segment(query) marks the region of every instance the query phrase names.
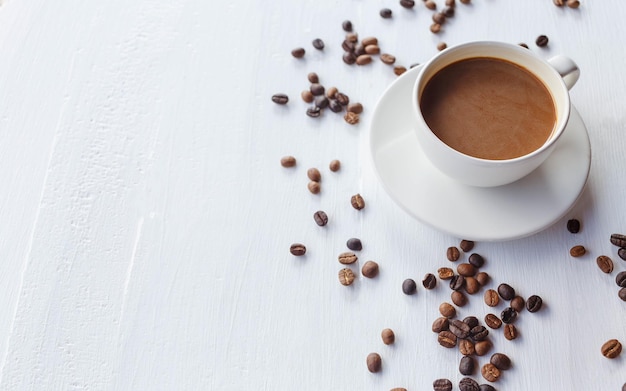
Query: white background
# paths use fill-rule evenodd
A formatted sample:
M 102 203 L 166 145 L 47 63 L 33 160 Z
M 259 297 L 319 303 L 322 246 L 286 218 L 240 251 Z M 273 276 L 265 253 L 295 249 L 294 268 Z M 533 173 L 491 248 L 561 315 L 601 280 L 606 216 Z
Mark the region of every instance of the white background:
M 0 390 L 387 390 L 395 386 L 427 391 L 435 378 L 446 377 L 458 384 L 460 352 L 439 347 L 430 328 L 440 302 L 450 299 L 445 283 L 411 297 L 401 294 L 401 282 L 449 265 L 444 250 L 460 241 L 415 221 L 396 206 L 377 181 L 368 151 L 368 125 L 377 99 L 397 76 L 378 59 L 366 67 L 347 66 L 341 61 L 342 21 L 349 18 L 360 36 L 377 36 L 383 51 L 395 54 L 401 66 L 424 61 L 435 54 L 438 41 L 454 44 L 485 39 L 526 44 L 543 58 L 565 53 L 579 64 L 582 77 L 570 94 L 588 129 L 594 156 L 588 186 L 569 215 L 544 232 L 516 241 L 477 243 L 474 251 L 484 256 L 492 287 L 507 281 L 522 295 L 541 294 L 546 305 L 539 314 L 520 313 L 518 341 L 505 341 L 500 330 L 491 332 L 495 350 L 509 354 L 514 364 L 495 385 L 499 390 L 620 390 L 626 379 L 626 355 L 611 361 L 600 355 L 601 344 L 612 337 L 626 343 L 626 304 L 617 298 L 616 273 L 626 268 L 608 239 L 613 232 L 625 232 L 626 94 L 624 35 L 626 3 L 620 0 L 583 0 L 580 9 L 556 8 L 550 0 L 474 0 L 470 6 L 458 4 L 456 15 L 438 36 L 429 32 L 431 12 L 418 0 L 413 12 L 401 8 L 397 1 L 363 0 L 242 1 L 173 0 L 87 1 L 5 0 L 0 10 L 0 282 Z M 365 106 L 360 125 L 351 126 L 329 111 L 316 120 L 307 117 L 298 93 L 308 87 L 307 74 L 315 70 L 326 87 L 334 85 Z M 359 263 L 372 258 L 380 264 L 380 277 L 370 280 L 361 277 L 348 289 L 337 282 L 338 256 L 349 237 L 360 237 L 364 244 Z M 318 167 L 323 175 L 321 195 L 311 195 L 306 188 L 308 167 Z M 479 293 L 458 314 L 484 316 L 489 310 Z M 599 271 L 594 260 L 601 253 L 613 257 L 617 268 L 609 277 Z M 366 370 L 365 357 L 376 350 L 383 358 L 383 371 L 373 375 Z M 385 326 L 396 330 L 396 345 L 383 346 L 379 333 Z M 306 243 L 308 255 L 297 259 L 288 252 L 291 242 Z M 584 226 L 577 236 L 566 232 L 565 221 L 576 216 Z M 350 207 L 350 195 L 361 192 L 367 205 L 360 213 Z M 331 218 L 327 227 L 317 227 L 311 215 L 322 208 Z M 282 169 L 278 160 L 289 153 L 299 159 L 296 169 Z M 269 98 L 279 91 L 292 97 L 287 107 L 274 105 Z M 589 254 L 576 260 L 568 255 L 570 246 L 584 244 Z M 304 60 L 291 58 L 290 50 L 301 45 L 308 50 Z M 547 48 L 538 48 L 533 42 L 540 33 L 551 38 Z M 315 51 L 310 42 L 319 36 L 327 43 L 323 52 Z M 334 158 L 342 160 L 342 170 L 331 174 L 327 165 Z M 393 10 L 393 18 L 385 21 L 377 14 L 383 6 Z

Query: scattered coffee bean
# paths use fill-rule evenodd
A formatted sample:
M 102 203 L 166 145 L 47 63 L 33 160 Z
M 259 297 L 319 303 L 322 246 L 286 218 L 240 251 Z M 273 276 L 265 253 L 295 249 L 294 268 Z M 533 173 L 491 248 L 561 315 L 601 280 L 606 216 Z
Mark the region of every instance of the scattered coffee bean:
M 319 194 L 321 190 L 321 187 L 319 182 L 311 181 L 310 180 L 307 186 L 309 191 L 313 194 Z
M 497 381 L 500 377 L 501 373 L 499 369 L 494 365 L 492 363 L 488 363 L 483 365 L 481 369 L 481 373 L 484 379 L 488 381 L 493 382 Z
M 618 255 L 622 260 L 626 260 L 626 247 L 623 247 L 618 250 Z
M 366 65 L 371 63 L 372 62 L 372 58 L 371 55 L 367 54 L 360 54 L 362 55 L 358 55 L 356 59 L 356 64 L 359 65 Z
M 454 318 L 456 315 L 456 311 L 455 307 L 450 304 L 451 303 L 444 302 L 440 304 L 439 309 L 440 314 L 445 317 L 449 319 Z
M 480 341 L 484 340 L 488 337 L 489 333 L 489 331 L 486 327 L 481 325 L 477 325 L 470 330 L 470 335 L 474 341 Z
M 307 103 L 311 103 L 314 101 L 314 97 L 310 90 L 303 90 L 301 93 L 301 97 L 303 101 Z
M 464 375 L 468 376 L 473 374 L 475 369 L 475 360 L 470 356 L 465 355 L 461 359 L 459 365 L 459 372 L 463 375 Z
M 626 287 L 626 271 L 621 271 L 623 272 L 618 273 L 615 279 L 615 281 L 618 286 L 623 288 Z
M 481 286 L 486 286 L 490 281 L 490 276 L 485 272 L 479 272 L 475 277 L 478 282 Z
M 392 17 L 392 10 L 388 8 L 384 8 L 379 11 L 379 15 L 383 18 L 387 19 Z
M 456 247 L 452 246 L 447 248 L 446 255 L 447 259 L 451 262 L 456 262 L 460 257 L 460 252 L 458 248 Z
M 455 290 L 451 292 L 451 300 L 456 306 L 461 307 L 465 306 L 468 302 L 468 300 L 466 296 L 463 292 Z
M 399 2 L 402 7 L 409 9 L 413 8 L 415 4 L 415 1 L 413 0 L 400 0 L 400 2 Z
M 541 297 L 537 295 L 532 295 L 527 299 L 526 304 L 526 308 L 529 312 L 533 313 L 537 312 L 541 309 L 543 302 Z
M 351 65 L 356 63 L 357 56 L 352 52 L 345 52 L 342 57 L 343 62 L 347 64 L 347 65 Z
M 508 340 L 512 340 L 516 339 L 518 334 L 517 329 L 513 324 L 506 324 L 503 329 L 503 333 L 506 339 Z
M 285 167 L 286 168 L 294 167 L 296 164 L 296 158 L 292 156 L 285 156 L 281 158 L 280 162 L 281 166 Z
M 317 38 L 312 41 L 312 43 L 313 47 L 318 50 L 323 50 L 325 46 L 325 45 L 322 39 L 318 38 Z
M 441 42 L 437 44 L 437 49 L 440 51 L 442 51 L 446 49 L 447 48 L 447 44 L 445 42 Z
M 436 318 L 431 327 L 433 332 L 438 333 L 445 330 L 449 330 L 449 321 L 447 317 L 443 316 L 438 318 Z
M 570 249 L 570 255 L 573 257 L 581 257 L 581 256 L 585 255 L 586 251 L 585 247 L 581 245 L 576 245 Z
M 450 6 L 446 6 L 441 12 L 447 17 L 445 18 L 450 18 L 454 17 L 455 13 L 455 8 Z
M 465 284 L 465 280 L 464 276 L 460 275 L 454 275 L 450 280 L 450 289 L 457 291 L 462 289 L 463 288 Z
M 608 358 L 612 359 L 616 358 L 621 354 L 622 348 L 622 344 L 616 339 L 610 339 L 602 345 L 601 349 L 602 355 Z
M 471 340 L 467 339 L 463 339 L 463 340 L 458 341 L 459 348 L 459 352 L 464 355 L 471 355 L 475 354 L 475 349 L 474 344 Z
M 448 6 L 454 7 L 456 4 L 455 5 L 455 0 L 445 0 L 445 5 Z
M 440 12 L 436 13 L 435 12 L 432 16 L 432 21 L 437 24 L 442 25 L 445 23 L 446 18 L 444 14 Z
M 500 318 L 499 318 L 494 314 L 490 313 L 485 316 L 485 324 L 489 327 L 493 329 L 497 329 L 501 327 L 502 326 L 502 322 Z
M 477 271 L 475 266 L 470 263 L 462 263 L 457 266 L 457 273 L 465 277 L 469 276 L 473 276 L 475 275 Z
M 427 8 L 431 10 L 435 10 L 437 7 L 436 3 L 432 0 L 428 0 L 424 3 L 426 7 Z
M 289 99 L 287 95 L 283 93 L 277 93 L 272 96 L 272 101 L 277 104 L 282 105 L 284 105 L 288 103 Z
M 394 65 L 393 71 L 395 75 L 399 76 L 406 72 L 406 67 L 398 65 L 396 65 L 395 67 Z
M 580 230 L 580 221 L 576 219 L 570 219 L 569 221 L 568 219 L 566 226 L 568 231 L 571 233 L 575 234 L 579 232 Z
M 479 391 L 496 391 L 496 389 L 492 386 L 488 384 L 481 384 L 479 387 Z
M 382 330 L 381 335 L 382 340 L 385 345 L 390 345 L 394 343 L 395 341 L 395 335 L 393 331 L 389 328 L 384 328 L 386 329 Z
M 377 353 L 370 353 L 367 357 L 366 362 L 368 370 L 372 373 L 376 373 L 380 371 L 382 367 L 382 361 L 381 356 Z
M 355 277 L 354 273 L 351 269 L 347 268 L 344 268 L 339 271 L 338 276 L 339 280 L 342 285 L 347 286 L 351 285 L 354 281 Z
M 314 220 L 318 226 L 323 226 L 327 225 L 328 221 L 328 217 L 326 213 L 323 211 L 318 211 L 313 214 Z
M 610 242 L 614 245 L 618 247 L 626 247 L 626 235 L 620 234 L 612 234 L 610 238 Z
M 364 48 L 366 54 L 375 55 L 380 53 L 380 49 L 378 45 L 369 45 Z
M 417 287 L 416 282 L 412 279 L 408 278 L 410 279 L 405 279 L 402 284 L 402 290 L 404 294 L 408 295 L 412 295 L 416 293 L 417 291 Z
M 559 7 L 565 5 L 566 0 L 553 0 L 553 2 L 555 5 Z
M 347 248 L 353 251 L 361 251 L 362 249 L 362 243 L 360 239 L 356 238 L 350 238 L 346 243 Z
M 436 34 L 440 32 L 442 27 L 442 25 L 437 23 L 432 23 L 429 28 L 432 33 Z
M 597 257 L 596 262 L 601 271 L 607 274 L 609 274 L 613 271 L 614 267 L 613 261 L 610 257 L 603 255 Z
M 306 115 L 312 118 L 317 118 L 321 116 L 321 110 L 319 107 L 315 106 L 311 107 L 306 110 Z
M 316 168 L 309 168 L 307 171 L 307 177 L 312 181 L 316 182 L 320 182 L 321 180 L 321 175 L 320 171 Z
M 346 265 L 355 263 L 358 259 L 358 258 L 354 253 L 350 252 L 344 252 L 338 255 L 338 261 L 342 264 Z
M 376 45 L 378 44 L 378 40 L 376 37 L 372 36 L 367 36 L 369 37 L 366 37 L 361 40 L 361 44 L 364 46 L 371 45 Z
M 509 285 L 505 283 L 503 283 L 498 286 L 497 290 L 501 298 L 505 300 L 510 300 L 514 298 L 515 296 L 515 290 Z
M 489 339 L 484 340 L 476 342 L 475 347 L 476 355 L 480 356 L 484 356 L 485 355 L 489 352 L 492 347 L 492 344 Z
M 433 383 L 433 390 L 436 391 L 451 391 L 453 386 L 450 380 L 448 379 L 436 379 Z
M 363 266 L 361 272 L 362 270 L 362 275 L 367 278 L 373 278 L 377 276 L 379 272 L 379 265 L 374 261 L 368 260 Z
M 522 311 L 525 307 L 525 302 L 524 298 L 518 295 L 512 299 L 510 303 L 512 308 L 514 308 L 518 313 Z
M 290 246 L 290 252 L 292 255 L 299 256 L 305 255 L 306 251 L 306 247 L 302 244 L 298 243 L 295 243 Z
M 454 275 L 454 271 L 450 268 L 446 267 L 442 267 L 437 270 L 437 271 L 439 278 L 443 280 L 447 280 L 451 279 Z
M 466 253 L 470 251 L 474 248 L 475 243 L 473 241 L 463 239 L 465 240 L 461 240 L 460 245 L 459 245 L 462 251 L 466 252 Z
M 467 276 L 466 278 L 465 276 L 465 289 L 467 293 L 472 295 L 480 291 L 481 286 L 476 278 L 471 276 Z
M 349 104 L 349 97 L 343 93 L 341 92 L 337 92 L 335 96 L 335 98 L 339 104 L 340 103 L 343 106 L 345 106 Z
M 580 4 L 580 1 L 578 0 L 567 0 L 567 3 L 566 3 L 569 8 L 573 8 L 574 9 L 579 8 Z
M 345 122 L 349 124 L 354 125 L 358 123 L 360 119 L 359 115 L 353 112 L 347 112 L 344 116 L 344 118 Z
M 511 307 L 506 307 L 502 312 L 500 317 L 503 322 L 503 323 L 508 324 L 512 323 L 516 320 L 517 316 L 517 311 Z
M 351 197 L 351 204 L 354 209 L 359 210 L 363 209 L 365 207 L 365 203 L 364 200 L 360 194 L 356 194 Z
M 389 391 L 407 391 L 407 389 L 400 387 L 396 387 L 394 388 L 393 388 Z
M 390 54 L 384 53 L 380 55 L 380 58 L 382 62 L 388 65 L 391 65 L 395 63 L 396 59 L 396 57 Z
M 358 42 L 358 34 L 352 32 L 348 32 L 350 33 L 346 34 L 346 40 L 347 40 L 354 43 Z
M 331 172 L 336 172 L 340 170 L 341 166 L 341 164 L 340 160 L 336 159 L 333 159 L 329 164 L 329 168 Z
M 438 343 L 442 346 L 447 348 L 451 348 L 455 347 L 457 342 L 457 338 L 452 332 L 446 330 L 442 331 L 438 334 Z
M 305 49 L 300 47 L 301 48 L 296 48 L 291 51 L 291 53 L 294 58 L 299 58 L 297 59 L 304 57 L 305 53 Z
M 307 78 L 310 83 L 319 83 L 319 78 L 318 74 L 314 72 L 310 72 L 309 74 L 308 72 Z
M 357 114 L 361 114 L 363 111 L 363 107 L 361 103 L 355 102 L 356 103 L 352 103 L 348 104 L 347 111 L 353 113 Z
M 321 108 L 319 109 L 324 109 L 328 107 L 330 102 L 330 100 L 325 96 L 318 96 L 315 100 L 315 106 Z
M 535 42 L 537 46 L 542 47 L 544 47 L 548 45 L 549 40 L 547 36 L 545 35 L 542 35 L 538 36 Z
M 479 268 L 483 266 L 485 262 L 484 258 L 480 255 L 476 253 L 472 253 L 469 257 L 468 260 L 470 264 L 471 264 L 477 268 Z
M 326 90 L 326 96 L 330 99 L 334 99 L 338 91 L 337 87 L 332 86 Z
M 470 329 L 468 325 L 461 320 L 456 319 L 449 322 L 449 331 L 451 332 L 460 339 L 465 339 L 469 337 L 470 333 Z
M 464 377 L 466 378 L 461 379 L 459 383 L 459 390 L 462 391 L 479 391 L 479 386 L 477 382 L 473 379 L 468 377 Z
M 511 368 L 511 362 L 510 358 L 506 355 L 502 353 L 495 353 L 491 356 L 490 361 L 490 363 L 494 365 L 497 368 L 501 370 L 507 370 Z
M 499 297 L 498 292 L 492 289 L 489 289 L 485 292 L 484 296 L 484 300 L 485 304 L 491 307 L 496 307 L 499 303 Z
M 524 48 L 529 49 L 529 46 L 525 43 L 519 43 L 518 45 Z
M 350 32 L 353 30 L 353 26 L 351 21 L 349 20 L 344 20 L 342 23 L 342 29 L 346 32 Z
M 626 288 L 621 288 L 618 292 L 618 296 L 622 301 L 626 301 Z
M 479 325 L 480 322 L 479 321 L 477 317 L 473 316 L 468 316 L 463 319 L 463 322 L 467 324 L 470 328 L 471 329 Z
M 325 87 L 322 84 L 318 83 L 312 83 L 310 87 L 310 89 L 311 93 L 315 96 L 321 96 L 323 95 L 325 91 Z
M 435 275 L 431 273 L 427 273 L 422 281 L 424 288 L 430 290 L 435 288 L 437 283 L 437 280 Z

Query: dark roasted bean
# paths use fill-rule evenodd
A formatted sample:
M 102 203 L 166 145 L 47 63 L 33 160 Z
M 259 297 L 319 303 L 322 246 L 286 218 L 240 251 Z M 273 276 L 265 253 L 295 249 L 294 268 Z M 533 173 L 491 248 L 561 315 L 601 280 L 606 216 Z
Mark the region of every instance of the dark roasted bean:
M 447 248 L 446 255 L 447 259 L 451 262 L 455 262 L 459 259 L 460 255 L 460 253 L 457 247 L 452 246 Z
M 351 42 L 346 39 L 342 43 L 342 49 L 346 52 L 354 52 L 355 50 L 355 43 Z
M 622 260 L 626 260 L 626 247 L 621 247 L 618 251 L 618 255 Z
M 331 99 L 328 106 L 331 111 L 335 113 L 338 113 L 343 111 L 343 106 L 335 99 Z
M 426 274 L 422 282 L 423 285 L 425 289 L 433 289 L 436 287 L 437 281 L 436 277 L 433 273 L 430 273 Z
M 513 340 L 517 338 L 517 334 L 518 334 L 516 327 L 512 324 L 506 324 L 504 327 L 503 333 L 506 339 L 509 340 Z
M 501 298 L 505 300 L 510 300 L 514 298 L 515 296 L 515 290 L 509 285 L 505 283 L 503 283 L 498 286 L 497 290 Z
M 445 331 L 441 331 L 438 335 L 438 343 L 442 346 L 447 348 L 451 348 L 455 347 L 457 342 L 457 338 L 452 332 L 444 330 Z
M 325 46 L 325 45 L 322 39 L 318 38 L 317 38 L 312 41 L 312 43 L 313 47 L 318 50 L 323 50 Z
M 464 377 L 466 378 L 461 379 L 459 383 L 459 390 L 462 391 L 479 391 L 479 386 L 477 382 L 473 379 L 468 377 Z
M 362 249 L 362 243 L 360 239 L 356 238 L 350 238 L 346 243 L 347 248 L 353 251 L 361 251 Z
M 315 96 L 319 96 L 324 95 L 325 90 L 324 86 L 318 83 L 312 83 L 310 87 L 310 89 L 311 93 Z
M 491 356 L 490 361 L 490 363 L 494 365 L 497 368 L 501 370 L 507 370 L 511 368 L 511 362 L 510 358 L 506 355 L 502 353 L 495 353 Z
M 353 30 L 353 26 L 351 21 L 350 20 L 346 20 L 342 22 L 342 29 L 346 32 L 350 32 Z
M 327 225 L 328 221 L 328 217 L 326 213 L 325 212 L 320 210 L 320 211 L 315 212 L 313 216 L 314 220 L 318 226 L 323 226 Z
M 446 379 L 436 379 L 433 383 L 433 390 L 436 391 L 451 391 L 453 387 L 453 386 L 450 380 Z
M 616 339 L 611 339 L 604 343 L 601 348 L 602 355 L 608 358 L 612 359 L 616 358 L 620 355 L 622 350 L 622 346 L 620 342 Z
M 455 8 L 450 6 L 446 6 L 442 11 L 442 13 L 447 17 L 445 18 L 450 18 L 454 16 L 455 12 Z
M 415 4 L 415 1 L 413 0 L 400 0 L 400 2 L 399 2 L 402 7 L 409 9 L 413 8 Z
M 596 262 L 601 271 L 607 274 L 609 274 L 613 271 L 614 267 L 613 261 L 610 257 L 603 255 L 597 257 Z
M 570 255 L 573 257 L 580 257 L 586 254 L 586 250 L 584 246 L 580 245 L 576 245 L 570 249 Z
M 305 254 L 306 252 L 306 248 L 303 244 L 297 243 L 295 243 L 290 246 L 290 253 L 296 256 L 301 256 Z
M 580 221 L 576 219 L 571 219 L 567 221 L 566 227 L 569 232 L 575 234 L 579 232 L 580 230 Z
M 352 52 L 347 52 L 343 54 L 342 58 L 344 62 L 345 63 L 349 65 L 355 64 L 356 60 L 356 55 Z
M 348 105 L 350 100 L 348 96 L 343 93 L 339 92 L 337 94 L 336 92 L 335 98 L 339 104 L 340 103 L 342 106 L 346 106 Z
M 382 361 L 381 356 L 377 353 L 371 353 L 367 356 L 366 363 L 368 369 L 371 373 L 375 373 L 380 371 L 382 366 Z
M 468 316 L 463 319 L 463 322 L 467 324 L 470 328 L 471 329 L 479 325 L 480 322 L 479 321 L 477 317 L 473 316 Z
M 463 288 L 465 283 L 465 279 L 464 276 L 460 275 L 455 275 L 451 278 L 450 283 L 450 288 L 453 290 L 459 290 Z
M 477 325 L 470 330 L 470 335 L 474 341 L 481 341 L 486 339 L 489 334 L 489 330 L 485 327 L 481 325 Z
M 475 361 L 473 357 L 469 356 L 465 356 L 461 358 L 459 365 L 459 372 L 463 375 L 464 375 L 468 376 L 473 374 L 475 370 Z
M 437 24 L 442 25 L 446 22 L 445 21 L 446 18 L 444 14 L 440 12 L 436 12 L 438 13 L 434 13 L 432 17 L 433 22 Z
M 403 293 L 407 295 L 411 295 L 415 294 L 417 290 L 417 286 L 415 281 L 412 279 L 405 279 L 402 284 L 402 289 Z
M 362 104 L 358 102 L 353 102 L 355 103 L 349 103 L 347 106 L 347 111 L 350 112 L 354 113 L 359 114 L 363 112 L 363 108 Z
M 517 311 L 511 307 L 507 307 L 502 311 L 501 316 L 502 321 L 507 324 L 512 323 L 516 320 L 517 316 Z
M 496 389 L 492 386 L 488 384 L 481 384 L 479 387 L 479 391 L 496 391 Z
M 330 171 L 335 172 L 339 171 L 340 167 L 341 169 L 341 164 L 340 160 L 336 159 L 334 159 L 329 163 L 329 167 Z
M 272 96 L 272 101 L 277 104 L 283 105 L 288 103 L 289 99 L 287 95 L 283 93 L 277 93 Z
M 623 288 L 626 287 L 626 271 L 621 271 L 623 272 L 618 273 L 615 279 L 617 285 Z
M 457 319 L 450 321 L 449 326 L 449 331 L 453 333 L 456 337 L 460 339 L 464 339 L 468 338 L 470 333 L 470 329 L 468 325 L 462 321 Z
M 626 247 L 626 235 L 620 234 L 612 234 L 610 238 L 610 242 L 614 245 L 618 247 Z
M 306 115 L 312 118 L 316 118 L 320 117 L 321 113 L 321 109 L 319 107 L 315 106 L 308 108 L 306 112 Z
M 395 63 L 396 59 L 396 57 L 392 55 L 387 53 L 384 53 L 380 55 L 380 58 L 382 62 L 388 65 L 391 65 Z
M 387 19 L 392 17 L 392 10 L 388 8 L 382 8 L 379 13 L 381 17 Z
M 525 302 L 524 298 L 518 295 L 511 300 L 511 307 L 513 307 L 518 313 L 522 311 L 525 307 Z
M 498 292 L 492 289 L 489 289 L 485 292 L 484 296 L 484 300 L 485 304 L 491 307 L 496 307 L 499 303 L 499 297 Z
M 292 156 L 285 156 L 281 158 L 280 162 L 281 166 L 285 167 L 286 168 L 294 167 L 296 164 L 296 158 Z
M 319 83 L 319 78 L 318 74 L 314 72 L 310 72 L 309 74 L 308 72 L 307 78 L 310 83 Z
M 542 35 L 538 36 L 535 42 L 537 46 L 542 47 L 544 47 L 548 45 L 549 40 L 547 36 L 545 35 Z
M 476 267 L 470 263 L 462 263 L 457 266 L 457 273 L 460 275 L 465 276 L 463 277 L 474 276 L 476 273 Z
M 497 329 L 501 327 L 502 323 L 501 319 L 496 316 L 495 314 L 490 313 L 485 316 L 485 324 L 489 327 L 493 329 Z
M 488 273 L 484 272 L 479 272 L 475 277 L 478 282 L 481 286 L 484 286 L 488 284 L 490 280 L 490 277 Z
M 395 334 L 392 329 L 387 328 L 383 330 L 382 329 L 381 336 L 382 340 L 385 345 L 390 345 L 394 343 L 395 341 Z
M 364 264 L 361 271 L 363 276 L 369 278 L 373 278 L 377 276 L 379 271 L 379 267 L 377 263 L 373 261 L 369 260 Z
M 474 241 L 462 239 L 464 240 L 461 240 L 459 247 L 460 245 L 461 250 L 467 253 L 473 249 L 475 244 Z
M 479 268 L 483 266 L 485 261 L 484 262 L 484 258 L 480 255 L 476 253 L 472 253 L 469 257 L 468 259 L 469 263 L 473 265 L 477 268 Z
M 315 100 L 315 105 L 321 109 L 324 109 L 328 107 L 329 105 L 329 99 L 325 96 L 318 96 Z
M 463 307 L 467 304 L 468 300 L 466 296 L 462 291 L 458 291 L 454 290 L 451 294 L 451 301 L 456 305 L 459 307 Z
M 622 301 L 626 301 L 626 288 L 621 288 L 618 292 L 618 296 Z
M 305 49 L 300 47 L 301 48 L 296 48 L 291 51 L 292 56 L 295 58 L 300 58 L 304 57 L 305 53 Z
M 484 379 L 488 381 L 493 382 L 497 381 L 500 377 L 501 373 L 499 369 L 494 365 L 492 363 L 488 363 L 483 365 L 481 369 L 481 373 Z
M 351 197 L 351 204 L 354 209 L 360 210 L 364 208 L 365 207 L 365 203 L 364 200 L 360 194 L 356 194 Z
M 529 312 L 533 313 L 538 311 L 541 309 L 543 302 L 541 297 L 537 295 L 532 295 L 527 299 L 526 304 L 526 308 Z
M 438 318 L 433 322 L 431 329 L 432 327 L 432 331 L 438 333 L 445 330 L 449 330 L 449 321 L 447 317 L 443 316 Z

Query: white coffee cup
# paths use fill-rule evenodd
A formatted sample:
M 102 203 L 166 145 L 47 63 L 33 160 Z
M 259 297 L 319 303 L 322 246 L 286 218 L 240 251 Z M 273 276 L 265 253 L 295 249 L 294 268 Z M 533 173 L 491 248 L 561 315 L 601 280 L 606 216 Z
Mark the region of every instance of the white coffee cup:
M 423 152 L 440 171 L 457 181 L 471 186 L 490 187 L 502 185 L 513 182 L 529 174 L 545 161 L 554 149 L 556 143 L 568 124 L 571 106 L 569 92 L 578 79 L 580 72 L 575 62 L 564 56 L 557 56 L 545 61 L 530 50 L 517 45 L 499 42 L 484 41 L 467 43 L 445 49 L 422 66 L 413 88 L 413 111 L 417 120 L 416 133 Z M 513 63 L 526 69 L 542 82 L 551 94 L 556 112 L 556 123 L 551 134 L 543 145 L 528 154 L 514 158 L 502 160 L 492 160 L 474 157 L 455 150 L 437 137 L 429 127 L 420 108 L 420 100 L 425 87 L 429 80 L 443 68 L 458 61 L 482 57 L 495 58 Z

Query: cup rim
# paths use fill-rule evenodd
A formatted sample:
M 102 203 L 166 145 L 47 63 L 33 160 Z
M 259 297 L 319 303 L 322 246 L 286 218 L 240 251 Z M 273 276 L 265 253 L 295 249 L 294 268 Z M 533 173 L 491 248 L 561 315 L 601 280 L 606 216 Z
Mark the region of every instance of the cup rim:
M 449 47 L 443 50 L 423 64 L 413 85 L 412 104 L 415 116 L 419 122 L 416 131 L 424 131 L 426 136 L 456 155 L 461 156 L 477 164 L 496 165 L 511 164 L 526 160 L 542 153 L 553 146 L 560 137 L 565 129 L 569 120 L 571 109 L 571 102 L 567 87 L 561 75 L 548 62 L 529 50 L 518 45 L 499 41 L 472 41 Z M 437 137 L 427 124 L 421 112 L 418 93 L 424 76 L 429 69 L 451 53 L 471 47 L 497 47 L 516 52 L 545 68 L 548 73 L 552 75 L 556 82 L 560 86 L 561 94 L 564 100 L 561 106 L 563 113 L 558 109 L 554 91 L 547 84 L 543 77 L 523 65 L 504 56 L 500 57 L 493 55 L 467 55 L 461 59 L 484 57 L 500 58 L 524 67 L 542 82 L 550 92 L 556 108 L 558 125 L 554 127 L 552 135 L 542 146 L 527 154 L 509 159 L 486 159 L 466 154 L 453 148 Z

